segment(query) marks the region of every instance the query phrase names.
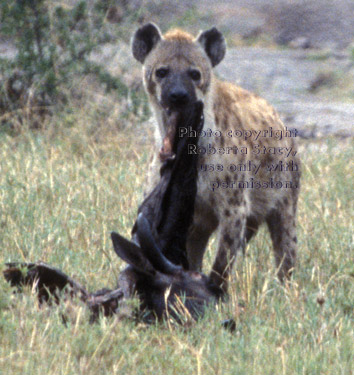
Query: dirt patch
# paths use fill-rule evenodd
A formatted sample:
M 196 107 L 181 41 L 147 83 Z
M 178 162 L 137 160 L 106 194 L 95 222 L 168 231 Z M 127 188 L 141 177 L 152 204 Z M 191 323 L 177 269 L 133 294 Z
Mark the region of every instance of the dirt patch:
M 307 47 L 339 49 L 344 49 L 353 41 L 354 31 L 354 5 L 353 1 L 320 1 L 305 1 L 286 2 L 276 7 L 270 7 L 266 13 L 266 18 L 265 30 L 272 34 L 276 42 L 282 45 L 287 45 L 301 39 L 307 41 Z
M 354 71 L 352 63 L 349 57 L 343 57 L 333 55 L 321 61 L 315 59 L 312 51 L 296 50 L 278 50 L 262 48 L 246 47 L 229 49 L 224 61 L 217 67 L 216 71 L 221 78 L 232 81 L 247 89 L 260 95 L 269 101 L 280 113 L 286 125 L 297 128 L 303 137 L 312 137 L 333 134 L 344 136 L 354 135 L 354 106 L 352 102 L 344 101 L 344 97 L 326 96 L 320 95 L 311 90 L 314 81 L 318 78 L 322 71 L 332 71 L 334 66 L 338 76 L 343 76 L 354 82 Z M 334 83 L 331 81 L 331 91 Z
M 209 15 L 211 20 L 224 30 L 235 36 L 240 35 L 244 37 L 258 37 L 262 34 L 266 35 L 277 43 L 283 45 L 290 45 L 307 48 L 311 47 L 318 48 L 345 49 L 354 39 L 354 4 L 352 0 L 312 0 L 308 1 L 302 0 L 239 0 L 235 1 L 229 0 L 224 0 L 216 2 L 211 0 L 204 0 L 198 4 L 204 3 L 201 11 Z

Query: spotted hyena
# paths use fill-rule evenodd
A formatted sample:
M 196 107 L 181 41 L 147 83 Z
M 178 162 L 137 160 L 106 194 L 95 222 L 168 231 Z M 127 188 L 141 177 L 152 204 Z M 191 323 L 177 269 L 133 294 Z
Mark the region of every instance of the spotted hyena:
M 166 120 L 171 111 L 184 111 L 198 100 L 203 100 L 205 121 L 198 148 L 191 147 L 189 152 L 198 152 L 198 191 L 193 222 L 187 245 L 189 267 L 193 270 L 201 270 L 203 257 L 210 236 L 216 229 L 218 236 L 218 250 L 211 274 L 213 281 L 226 290 L 229 272 L 236 255 L 252 237 L 263 222 L 267 224 L 271 235 L 278 272 L 280 279 L 290 275 L 295 263 L 297 243 L 295 217 L 299 189 L 300 165 L 294 140 L 297 131 L 287 131 L 275 110 L 262 98 L 231 83 L 218 80 L 213 73 L 213 67 L 220 63 L 226 52 L 225 40 L 221 33 L 215 28 L 200 33 L 196 38 L 178 29 L 162 34 L 156 25 L 148 23 L 137 30 L 132 41 L 133 56 L 143 65 L 143 82 L 156 118 L 156 144 L 160 148 L 165 138 L 172 136 Z M 158 180 L 162 153 L 156 150 L 150 169 L 150 187 Z

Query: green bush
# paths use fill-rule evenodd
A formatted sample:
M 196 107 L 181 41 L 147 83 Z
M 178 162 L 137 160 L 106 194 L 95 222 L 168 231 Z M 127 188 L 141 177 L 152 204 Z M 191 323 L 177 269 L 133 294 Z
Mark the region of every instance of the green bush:
M 67 95 L 75 75 L 84 75 L 91 74 L 95 75 L 108 91 L 117 90 L 120 95 L 127 95 L 127 88 L 119 78 L 112 76 L 100 66 L 90 61 L 89 56 L 93 49 L 108 36 L 104 34 L 103 27 L 106 8 L 101 5 L 102 1 L 96 1 L 92 9 L 88 9 L 87 1 L 80 1 L 71 7 L 53 4 L 46 0 L 0 0 L 0 34 L 9 37 L 15 44 L 18 53 L 13 61 L 0 60 L 0 73 L 3 83 L 0 89 L 0 116 L 9 113 L 15 113 L 26 107 L 31 109 L 37 113 L 48 113 L 50 106 L 60 103 L 65 103 L 68 99 Z M 2 125 L 7 118 L 2 116 Z

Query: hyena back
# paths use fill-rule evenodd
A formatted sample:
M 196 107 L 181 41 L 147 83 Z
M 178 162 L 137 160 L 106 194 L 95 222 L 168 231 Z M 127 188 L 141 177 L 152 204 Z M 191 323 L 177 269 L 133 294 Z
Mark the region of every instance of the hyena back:
M 172 110 L 184 111 L 198 100 L 203 100 L 205 121 L 204 130 L 210 130 L 214 136 L 200 138 L 198 150 L 190 150 L 199 153 L 198 191 L 193 222 L 187 245 L 189 267 L 193 270 L 201 270 L 203 257 L 210 236 L 216 229 L 218 234 L 218 250 L 211 274 L 212 280 L 226 291 L 228 277 L 237 252 L 252 238 L 261 224 L 266 221 L 271 235 L 278 272 L 280 279 L 290 275 L 295 263 L 297 244 L 295 219 L 300 177 L 300 164 L 294 139 L 295 132 L 285 133 L 286 129 L 275 110 L 263 99 L 231 83 L 220 81 L 214 76 L 212 68 L 222 60 L 226 51 L 225 39 L 216 27 L 200 33 L 195 39 L 189 34 L 180 30 L 173 30 L 163 35 L 155 24 L 149 23 L 137 30 L 132 41 L 133 56 L 143 64 L 143 77 L 144 85 L 157 121 L 156 134 L 156 143 L 159 148 L 165 137 L 169 136 L 167 126 L 167 114 Z M 161 160 L 156 151 L 149 172 L 149 187 L 153 187 L 158 179 Z

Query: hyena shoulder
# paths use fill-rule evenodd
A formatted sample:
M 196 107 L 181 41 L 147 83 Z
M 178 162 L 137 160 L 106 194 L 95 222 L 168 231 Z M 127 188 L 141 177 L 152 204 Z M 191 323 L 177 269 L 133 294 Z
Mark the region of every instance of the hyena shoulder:
M 259 96 L 244 89 L 232 83 L 218 80 L 214 84 L 213 110 L 217 127 L 226 130 L 230 128 L 243 130 L 265 130 L 271 127 L 280 130 L 285 128 L 278 114 L 270 104 L 264 99 Z

